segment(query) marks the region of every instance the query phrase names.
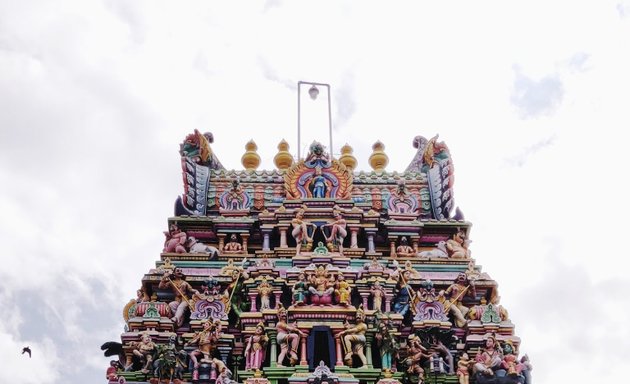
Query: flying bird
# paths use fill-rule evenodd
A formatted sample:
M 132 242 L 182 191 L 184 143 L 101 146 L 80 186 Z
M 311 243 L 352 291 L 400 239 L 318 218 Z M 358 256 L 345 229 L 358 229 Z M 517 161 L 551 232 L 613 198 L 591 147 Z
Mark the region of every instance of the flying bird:
M 31 350 L 29 346 L 22 348 L 22 354 L 27 353 L 28 353 L 30 359 L 31 355 Z

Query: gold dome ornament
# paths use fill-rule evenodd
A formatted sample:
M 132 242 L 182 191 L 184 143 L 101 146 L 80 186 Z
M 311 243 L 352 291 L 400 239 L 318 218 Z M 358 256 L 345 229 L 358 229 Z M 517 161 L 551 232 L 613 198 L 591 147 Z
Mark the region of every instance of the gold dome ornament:
M 385 154 L 384 149 L 385 148 L 384 144 L 378 141 L 372 146 L 373 152 L 369 158 L 369 162 L 370 166 L 374 169 L 374 171 L 378 173 L 382 173 L 387 165 L 389 160 L 387 155 Z
M 340 162 L 346 166 L 350 171 L 352 171 L 356 168 L 357 162 L 356 158 L 352 155 L 353 151 L 353 149 L 350 145 L 346 143 L 341 149 L 341 157 L 340 155 L 339 162 Z
M 252 139 L 245 145 L 246 153 L 242 156 L 241 160 L 242 164 L 247 171 L 255 171 L 260 164 L 261 160 L 260 156 L 256 153 L 257 147 L 256 143 Z
M 277 147 L 278 151 L 274 158 L 274 163 L 279 170 L 285 170 L 289 168 L 293 163 L 293 156 L 288 152 L 289 146 L 288 144 L 283 138 Z

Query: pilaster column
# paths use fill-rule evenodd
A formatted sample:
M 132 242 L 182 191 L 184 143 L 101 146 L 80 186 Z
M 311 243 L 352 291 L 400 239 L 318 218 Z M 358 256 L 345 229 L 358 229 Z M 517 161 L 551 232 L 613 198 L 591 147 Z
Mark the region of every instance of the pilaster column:
M 337 336 L 338 334 L 335 336 L 336 356 L 336 361 L 335 366 L 343 366 L 343 359 L 341 343 L 342 343 L 341 337 Z
M 226 234 L 224 233 L 220 233 L 218 234 L 219 240 L 219 245 L 218 243 L 219 251 L 219 252 L 223 252 L 225 243 Z
M 274 290 L 273 292 L 275 299 L 275 308 L 278 308 L 278 306 L 281 302 L 280 300 L 282 292 L 281 290 Z
M 248 254 L 248 242 L 249 234 L 241 234 L 242 241 L 243 253 Z
M 367 234 L 368 238 L 368 251 L 369 253 L 373 253 L 375 252 L 374 237 L 376 230 L 375 228 L 371 228 L 370 230 L 366 229 Z
M 396 250 L 395 241 L 394 239 L 390 239 L 390 256 L 393 258 L 397 257 Z
M 287 241 L 287 233 L 288 227 L 286 226 L 282 226 L 284 227 L 279 227 L 280 235 L 280 248 L 288 248 Z
M 274 326 L 273 328 L 269 328 L 268 327 L 267 332 L 269 336 L 270 344 L 270 367 L 274 368 L 277 367 L 277 330 Z
M 250 312 L 256 312 L 257 310 L 256 301 L 257 293 L 255 292 L 249 292 L 251 308 Z
M 358 236 L 359 228 L 361 227 L 354 226 L 350 226 L 351 236 L 351 241 L 350 248 L 358 248 Z
M 366 336 L 366 343 L 364 353 L 366 357 L 367 361 L 368 368 L 373 368 L 371 348 L 371 345 L 373 337 L 372 333 L 367 333 Z
M 262 250 L 265 251 L 269 251 L 270 249 L 270 230 L 263 230 L 263 241 Z
M 308 364 L 306 349 L 307 349 L 307 341 L 308 333 L 305 332 L 305 335 L 301 337 L 300 342 L 301 348 L 301 352 L 300 354 L 301 356 L 299 364 L 302 366 L 307 366 Z
M 412 239 L 412 246 L 414 250 L 414 253 L 418 254 L 418 239 Z
M 385 297 L 385 311 L 386 313 L 391 312 L 391 300 L 393 296 L 394 295 L 388 294 L 386 294 Z
M 363 307 L 364 309 L 368 309 L 368 299 L 370 294 L 369 293 L 365 293 L 361 292 L 360 295 L 362 299 Z

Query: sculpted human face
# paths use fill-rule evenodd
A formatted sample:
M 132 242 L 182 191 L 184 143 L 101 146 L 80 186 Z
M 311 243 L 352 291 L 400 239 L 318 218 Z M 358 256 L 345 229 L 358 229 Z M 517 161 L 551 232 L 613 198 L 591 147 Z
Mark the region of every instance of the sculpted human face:
M 490 349 L 494 349 L 495 345 L 495 342 L 493 338 L 488 338 L 486 341 L 486 348 Z

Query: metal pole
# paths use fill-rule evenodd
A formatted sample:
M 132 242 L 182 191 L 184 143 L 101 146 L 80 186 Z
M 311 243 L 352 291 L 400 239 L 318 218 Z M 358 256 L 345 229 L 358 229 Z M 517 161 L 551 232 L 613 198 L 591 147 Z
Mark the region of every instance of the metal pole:
M 329 149 L 331 158 L 332 160 L 333 154 L 333 149 L 332 132 L 332 128 L 331 107 L 331 102 L 330 85 L 326 84 L 327 89 L 328 93 L 328 105 L 329 125 L 329 133 L 330 147 Z
M 298 122 L 297 143 L 297 161 L 299 162 L 300 158 L 301 138 L 300 114 L 300 87 L 302 83 L 301 81 L 298 82 L 297 93 L 298 112 L 297 114 Z
M 301 97 L 301 85 L 305 84 L 313 86 L 322 86 L 327 88 L 328 109 L 329 125 L 329 142 L 330 146 L 329 150 L 332 157 L 333 153 L 332 128 L 331 102 L 330 84 L 303 81 L 298 81 L 297 91 L 298 93 L 298 144 L 298 161 L 299 161 L 301 153 L 301 101 L 300 103 Z

